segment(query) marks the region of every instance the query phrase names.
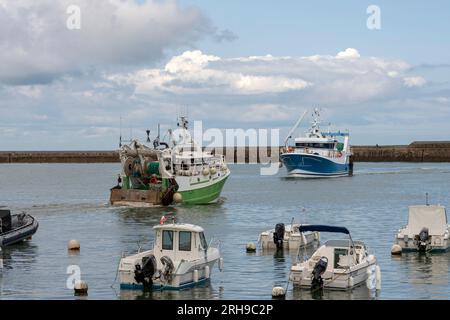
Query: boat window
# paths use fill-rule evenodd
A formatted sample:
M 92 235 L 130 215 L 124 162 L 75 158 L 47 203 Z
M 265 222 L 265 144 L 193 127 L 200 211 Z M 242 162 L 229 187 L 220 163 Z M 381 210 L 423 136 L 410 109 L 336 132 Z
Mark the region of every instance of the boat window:
M 200 232 L 199 234 L 202 248 L 206 250 L 208 246 L 208 244 L 207 243 L 203 232 Z
M 182 251 L 191 251 L 191 232 L 184 231 L 180 231 L 179 234 L 179 250 Z
M 348 249 L 340 248 L 335 248 L 334 251 L 334 268 L 342 268 L 348 266 Z
M 296 147 L 299 148 L 315 148 L 330 149 L 334 149 L 334 143 L 296 143 Z
M 162 245 L 162 249 L 165 250 L 173 250 L 173 231 L 165 230 L 163 232 Z

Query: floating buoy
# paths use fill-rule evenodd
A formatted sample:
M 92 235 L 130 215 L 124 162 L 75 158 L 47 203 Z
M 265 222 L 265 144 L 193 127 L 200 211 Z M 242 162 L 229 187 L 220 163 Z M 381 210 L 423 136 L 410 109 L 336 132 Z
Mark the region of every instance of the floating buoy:
M 205 277 L 206 279 L 210 278 L 210 269 L 208 265 L 206 266 L 205 267 L 204 271 Z
M 210 170 L 211 175 L 217 174 L 216 173 L 217 171 L 216 170 L 213 166 Z
M 68 250 L 75 251 L 81 250 L 80 249 L 80 244 L 78 240 L 75 240 L 73 239 L 68 242 Z
M 199 279 L 198 270 L 194 270 L 193 273 L 193 282 L 196 283 L 197 283 Z
M 354 284 L 354 279 L 351 275 L 349 278 L 348 284 L 349 288 L 353 288 Z
M 391 249 L 391 254 L 394 255 L 401 255 L 402 253 L 402 249 L 400 245 L 396 244 L 394 244 Z
M 246 247 L 246 251 L 249 252 L 256 252 L 256 245 L 252 242 L 251 242 L 247 244 Z
M 379 266 L 377 264 L 376 269 L 376 290 L 381 290 L 381 270 Z
M 282 287 L 274 287 L 272 290 L 272 297 L 275 298 L 284 298 L 285 296 L 285 289 Z
M 182 193 L 176 192 L 173 196 L 173 201 L 176 203 L 180 203 L 182 202 L 182 198 L 183 198 L 181 194 Z
M 209 175 L 210 171 L 208 168 L 204 168 L 206 169 L 203 169 L 202 174 L 205 176 Z
M 79 280 L 75 282 L 74 289 L 75 295 L 87 295 L 88 291 L 88 285 L 86 281 Z
M 224 260 L 223 258 L 219 258 L 219 270 L 222 272 L 224 269 Z
M 366 271 L 367 274 L 366 285 L 369 290 L 372 290 L 376 288 L 376 266 L 370 266 Z
M 226 171 L 228 169 L 227 165 L 223 164 L 225 165 L 222 165 L 221 169 L 222 171 Z

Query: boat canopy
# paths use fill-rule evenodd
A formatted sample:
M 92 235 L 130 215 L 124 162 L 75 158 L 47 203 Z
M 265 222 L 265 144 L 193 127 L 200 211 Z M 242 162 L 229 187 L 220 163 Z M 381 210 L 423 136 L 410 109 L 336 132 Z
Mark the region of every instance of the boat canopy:
M 334 232 L 339 233 L 350 234 L 349 230 L 347 228 L 343 227 L 336 226 L 318 225 L 301 225 L 299 228 L 299 232 L 313 231 L 326 232 Z
M 419 205 L 415 206 L 409 206 L 409 216 L 407 230 L 409 235 L 415 235 L 419 234 L 423 227 L 428 227 L 430 235 L 442 235 L 446 232 L 447 228 L 447 220 L 445 207 L 437 205 Z

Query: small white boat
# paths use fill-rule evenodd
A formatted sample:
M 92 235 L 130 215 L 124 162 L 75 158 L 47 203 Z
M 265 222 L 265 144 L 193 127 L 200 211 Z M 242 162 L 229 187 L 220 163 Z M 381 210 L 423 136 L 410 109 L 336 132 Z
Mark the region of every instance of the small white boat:
M 173 223 L 171 224 L 163 224 L 152 227 L 155 231 L 155 239 L 153 249 L 122 258 L 119 267 L 119 271 L 120 285 L 121 289 L 161 289 L 176 290 L 194 286 L 205 282 L 210 279 L 211 273 L 214 265 L 217 261 L 222 271 L 223 263 L 223 259 L 221 258 L 218 246 L 213 246 L 212 241 L 208 244 L 205 238 L 203 228 L 190 224 L 181 224 Z
M 277 223 L 274 229 L 269 230 L 265 231 L 260 234 L 259 239 L 262 249 L 283 249 L 296 250 L 304 246 L 308 246 L 320 242 L 320 232 L 304 232 L 302 235 L 299 231 L 300 224 L 291 223 L 286 225 L 282 223 Z
M 330 240 L 326 242 L 316 250 L 310 258 L 305 261 L 294 264 L 291 268 L 290 280 L 293 282 L 294 286 L 307 287 L 313 290 L 325 288 L 338 289 L 350 289 L 368 281 L 372 282 L 380 279 L 379 270 L 376 259 L 374 255 L 369 255 L 365 244 L 361 241 L 353 241 L 348 230 L 343 227 L 316 225 L 310 225 L 308 226 L 300 226 L 300 232 L 313 231 L 342 233 L 350 235 L 348 240 Z
M 449 239 L 450 231 L 450 226 L 447 222 L 446 209 L 444 206 L 436 205 L 419 205 L 415 206 L 410 206 L 409 211 L 408 224 L 398 231 L 393 244 L 399 245 L 403 251 L 416 251 L 423 252 L 430 251 L 435 252 L 448 250 L 450 243 Z

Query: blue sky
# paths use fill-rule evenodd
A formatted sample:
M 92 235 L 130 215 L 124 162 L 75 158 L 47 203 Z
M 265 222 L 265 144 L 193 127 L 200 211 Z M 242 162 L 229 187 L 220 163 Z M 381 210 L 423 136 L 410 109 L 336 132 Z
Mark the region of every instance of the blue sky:
M 450 63 L 450 23 L 448 16 L 450 9 L 450 1 L 371 1 L 357 0 L 335 1 L 287 1 L 254 0 L 240 1 L 236 0 L 222 1 L 182 0 L 182 4 L 199 6 L 219 27 L 232 30 L 239 36 L 237 40 L 225 45 L 208 41 L 201 42 L 200 46 L 207 52 L 228 57 L 266 54 L 303 56 L 317 54 L 333 54 L 345 47 L 356 47 L 361 54 L 382 57 L 400 58 L 412 64 L 433 63 Z M 381 29 L 376 31 L 367 29 L 366 24 L 367 17 L 366 10 L 369 5 L 378 5 L 381 10 Z
M 333 122 L 337 128 L 350 129 L 353 144 L 406 144 L 416 140 L 450 140 L 450 22 L 448 18 L 450 3 L 446 1 L 272 1 L 207 1 L 191 0 L 169 1 L 70 0 L 52 1 L 0 0 L 0 150 L 37 150 L 116 149 L 121 118 L 125 133 L 132 127 L 135 137 L 144 138 L 147 127 L 154 130 L 160 121 L 165 128 L 175 125 L 177 110 L 187 105 L 191 120 L 203 120 L 203 128 L 279 128 L 281 140 L 305 108 L 321 107 L 325 123 Z M 81 29 L 72 31 L 66 28 L 67 6 L 77 4 L 81 11 Z M 381 11 L 381 30 L 369 30 L 366 25 L 368 5 L 377 5 Z

